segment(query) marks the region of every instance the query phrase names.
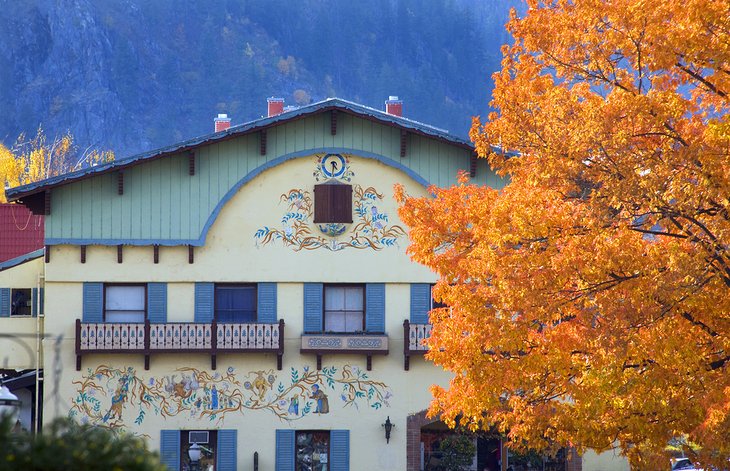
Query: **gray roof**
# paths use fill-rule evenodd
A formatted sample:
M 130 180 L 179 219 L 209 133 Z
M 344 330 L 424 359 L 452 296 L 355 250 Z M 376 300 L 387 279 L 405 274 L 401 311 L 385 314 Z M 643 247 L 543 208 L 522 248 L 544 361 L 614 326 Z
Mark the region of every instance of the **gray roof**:
M 67 184 L 84 178 L 125 168 L 146 161 L 194 149 L 203 145 L 225 140 L 264 129 L 315 114 L 331 110 L 336 110 L 385 124 L 398 127 L 410 132 L 437 139 L 473 151 L 475 147 L 468 141 L 452 135 L 447 131 L 406 118 L 388 114 L 383 111 L 337 98 L 329 98 L 322 101 L 294 109 L 272 117 L 266 117 L 231 127 L 227 130 L 190 139 L 151 151 L 127 157 L 108 163 L 94 166 L 6 190 L 6 197 L 11 201 L 58 186 Z

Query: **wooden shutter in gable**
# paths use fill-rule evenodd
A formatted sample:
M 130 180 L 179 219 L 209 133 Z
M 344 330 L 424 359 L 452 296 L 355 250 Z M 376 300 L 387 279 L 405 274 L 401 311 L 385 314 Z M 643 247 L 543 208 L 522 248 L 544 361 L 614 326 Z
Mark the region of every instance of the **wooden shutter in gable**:
M 333 185 L 322 184 L 320 185 L 315 185 L 314 192 L 314 203 L 315 207 L 314 218 L 314 223 L 322 223 L 333 222 L 331 213 L 332 189 Z
M 103 322 L 103 292 L 104 290 L 103 283 L 95 282 L 87 282 L 83 284 L 83 296 L 82 319 L 84 323 L 99 323 Z
M 385 283 L 368 283 L 366 286 L 366 331 L 370 332 L 385 333 Z
M 314 192 L 315 197 L 314 202 L 315 208 L 314 223 L 352 223 L 352 186 L 347 184 L 335 183 L 328 183 L 326 184 L 315 185 Z
M 332 185 L 332 214 L 334 221 L 331 222 L 344 223 L 352 223 L 352 187 L 349 185 Z
M 295 430 L 290 430 L 278 429 L 276 432 L 276 448 L 275 471 L 295 471 Z

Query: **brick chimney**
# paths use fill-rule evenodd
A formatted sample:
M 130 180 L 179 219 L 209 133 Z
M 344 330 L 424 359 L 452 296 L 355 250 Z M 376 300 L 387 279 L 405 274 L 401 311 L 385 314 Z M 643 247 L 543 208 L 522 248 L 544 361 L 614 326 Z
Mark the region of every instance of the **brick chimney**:
M 267 99 L 268 111 L 268 117 L 275 116 L 281 114 L 284 110 L 284 98 L 271 97 Z
M 385 101 L 385 112 L 388 114 L 400 117 L 402 117 L 403 105 L 403 101 L 398 98 L 398 96 L 389 96 L 388 100 Z
M 215 133 L 220 132 L 229 129 L 231 125 L 231 120 L 227 114 L 220 114 L 214 119 L 215 129 Z

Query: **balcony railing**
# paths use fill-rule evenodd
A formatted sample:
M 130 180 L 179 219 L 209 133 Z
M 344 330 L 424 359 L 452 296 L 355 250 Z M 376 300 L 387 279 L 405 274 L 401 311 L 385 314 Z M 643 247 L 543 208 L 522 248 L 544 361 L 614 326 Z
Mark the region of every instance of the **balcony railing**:
M 420 324 L 410 323 L 409 320 L 405 320 L 403 325 L 404 327 L 404 369 L 409 371 L 410 357 L 412 355 L 423 355 L 428 351 L 428 347 L 425 343 L 425 340 L 431 336 L 432 324 Z
M 149 358 L 152 353 L 205 353 L 211 355 L 211 368 L 216 369 L 216 353 L 242 352 L 269 353 L 277 353 L 277 368 L 281 370 L 284 347 L 284 321 L 280 320 L 278 324 L 256 323 L 168 323 L 86 323 L 76 320 L 76 368 L 80 371 L 82 355 L 94 353 L 142 353 L 145 357 L 145 369 L 149 369 Z
M 322 355 L 327 354 L 364 354 L 367 358 L 367 370 L 371 370 L 372 366 L 372 356 L 378 354 L 383 355 L 387 355 L 389 351 L 388 342 L 388 336 L 383 333 L 359 333 L 306 333 L 302 335 L 300 353 L 316 353 L 317 369 L 321 369 L 322 361 Z

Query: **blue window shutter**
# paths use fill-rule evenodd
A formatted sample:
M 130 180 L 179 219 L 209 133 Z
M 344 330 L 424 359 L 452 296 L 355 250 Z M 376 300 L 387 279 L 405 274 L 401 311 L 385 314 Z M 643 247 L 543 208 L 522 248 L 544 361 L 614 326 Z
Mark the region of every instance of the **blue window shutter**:
M 278 429 L 276 432 L 276 448 L 275 471 L 295 471 L 295 430 L 288 430 Z
M 167 283 L 147 283 L 147 296 L 148 318 L 151 323 L 163 323 L 167 322 Z
M 330 433 L 330 471 L 349 471 L 350 455 L 349 442 L 350 430 L 332 430 Z
M 45 315 L 44 306 L 44 289 L 45 288 L 41 287 L 39 293 L 39 313 Z
M 304 283 L 304 329 L 305 333 L 314 332 L 322 332 L 323 328 L 323 283 Z
M 38 288 L 32 288 L 32 296 L 31 294 L 32 302 L 32 309 L 31 313 L 34 318 L 38 315 Z
M 83 322 L 92 323 L 99 323 L 103 322 L 103 283 L 91 282 L 87 282 L 83 284 L 83 311 L 82 318 Z
M 366 331 L 384 333 L 385 331 L 385 283 L 368 283 L 366 286 Z
M 217 456 L 216 471 L 237 471 L 237 430 L 233 429 L 226 429 L 224 430 L 218 430 L 217 439 Z
M 179 471 L 180 467 L 180 430 L 161 430 L 160 453 L 160 461 L 167 466 L 170 471 Z
M 257 302 L 257 322 L 264 323 L 277 323 L 277 283 L 258 283 Z
M 10 307 L 11 301 L 10 303 L 11 292 L 10 288 L 0 288 L 0 317 L 9 317 L 11 311 Z
M 204 323 L 208 323 L 212 322 L 214 315 L 214 283 L 210 282 L 199 282 L 195 284 L 195 297 L 194 320 L 195 322 Z
M 410 323 L 421 324 L 425 324 L 429 323 L 429 318 L 428 314 L 431 307 L 431 285 L 426 283 L 412 283 L 411 288 L 410 317 Z

